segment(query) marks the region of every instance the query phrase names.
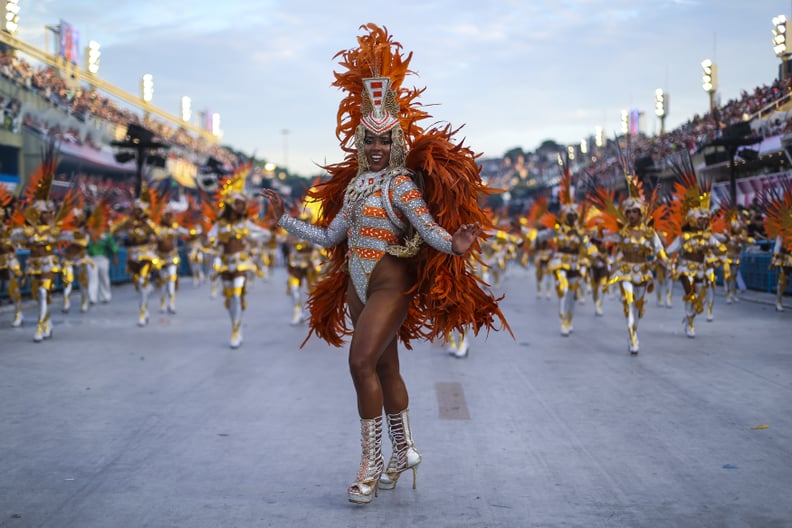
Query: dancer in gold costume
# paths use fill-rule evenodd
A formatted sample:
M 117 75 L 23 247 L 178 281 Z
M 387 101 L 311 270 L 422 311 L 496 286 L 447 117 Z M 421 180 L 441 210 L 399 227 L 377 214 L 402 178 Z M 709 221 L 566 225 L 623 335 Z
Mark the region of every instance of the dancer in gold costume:
M 23 217 L 16 216 L 16 227 L 12 232 L 11 241 L 19 243 L 30 252 L 23 272 L 29 277 L 33 299 L 37 302 L 39 314 L 36 330 L 33 338 L 38 343 L 53 336 L 50 309 L 55 278 L 62 269 L 55 251 L 60 236 L 64 218 L 69 208 L 61 209 L 61 213 L 56 216 L 54 203 L 49 196 L 57 164 L 54 145 L 50 144 L 43 153 L 42 161 L 29 180 L 25 192 Z
M 150 317 L 148 302 L 160 263 L 159 258 L 155 250 L 157 227 L 150 217 L 153 190 L 144 188 L 140 197 L 134 201 L 129 215 L 111 227 L 111 234 L 125 234 L 127 238 L 127 272 L 131 275 L 134 286 L 139 295 L 139 303 L 138 326 L 144 326 L 148 324 Z
M 90 239 L 87 227 L 87 216 L 83 205 L 72 208 L 73 228 L 68 230 L 63 230 L 62 237 L 66 242 L 61 262 L 63 290 L 63 312 L 68 313 L 72 304 L 70 300 L 75 278 L 79 285 L 81 297 L 80 311 L 84 313 L 88 311 L 89 299 L 88 293 L 89 283 L 89 267 L 94 266 L 93 260 L 88 254 L 87 250 Z
M 765 212 L 765 229 L 769 238 L 774 239 L 774 243 L 771 261 L 771 267 L 775 269 L 778 275 L 776 290 L 776 310 L 780 312 L 784 311 L 783 296 L 788 284 L 788 279 L 792 271 L 792 179 L 781 180 L 779 189 L 769 189 L 763 196 L 763 201 Z
M 574 310 L 580 288 L 584 287 L 587 261 L 589 254 L 596 251 L 588 236 L 582 220 L 585 216 L 583 207 L 579 208 L 574 199 L 572 188 L 572 177 L 568 164 L 564 162 L 559 191 L 560 210 L 552 225 L 538 234 L 537 240 L 553 240 L 555 244 L 555 251 L 548 265 L 549 270 L 555 278 L 555 287 L 559 302 L 559 315 L 561 322 L 561 335 L 567 337 L 573 332 L 573 324 Z
M 704 311 L 710 280 L 707 275 L 712 271 L 707 259 L 712 255 L 723 251 L 722 237 L 714 234 L 712 230 L 710 204 L 711 196 L 708 182 L 700 182 L 693 168 L 692 162 L 688 156 L 673 166 L 677 176 L 669 206 L 669 232 L 675 237 L 666 250 L 669 255 L 676 254 L 675 277 L 683 286 L 684 316 L 683 321 L 685 334 L 691 339 L 696 335 L 694 322 L 696 315 Z
M 231 336 L 229 342 L 230 348 L 237 348 L 243 343 L 242 326 L 242 316 L 246 306 L 246 286 L 250 273 L 256 271 L 256 265 L 250 253 L 250 248 L 254 237 L 265 241 L 270 235 L 270 231 L 262 228 L 250 218 L 248 197 L 244 193 L 246 177 L 249 171 L 250 165 L 246 164 L 238 168 L 232 175 L 220 183 L 217 199 L 219 213 L 210 215 L 217 219 L 207 233 L 209 243 L 217 252 L 213 273 L 217 275 L 222 282 L 225 306 L 229 313 L 231 325 Z
M 14 318 L 11 324 L 15 327 L 22 326 L 23 320 L 21 286 L 24 277 L 20 263 L 17 257 L 17 243 L 12 240 L 12 219 L 15 211 L 14 198 L 6 187 L 0 182 L 0 230 L 0 283 L 5 283 L 8 296 L 14 306 Z
M 727 227 L 725 233 L 726 239 L 725 244 L 726 248 L 726 252 L 723 258 L 723 277 L 726 300 L 727 305 L 738 301 L 737 279 L 740 271 L 741 257 L 742 253 L 746 246 L 755 243 L 755 239 L 748 234 L 745 218 L 740 213 L 736 208 L 731 208 L 727 210 L 726 217 Z
M 648 199 L 644 196 L 643 187 L 627 159 L 620 151 L 621 161 L 627 186 L 628 195 L 616 206 L 612 191 L 599 187 L 589 198 L 599 211 L 598 222 L 607 234 L 603 240 L 615 244 L 614 263 L 609 284 L 619 284 L 628 331 L 628 350 L 632 356 L 639 353 L 638 325 L 645 312 L 645 295 L 652 292 L 653 284 L 652 266 L 654 261 L 665 267 L 668 260 L 661 241 L 655 229 L 655 224 L 662 216 L 662 209 L 656 207 L 654 196 Z

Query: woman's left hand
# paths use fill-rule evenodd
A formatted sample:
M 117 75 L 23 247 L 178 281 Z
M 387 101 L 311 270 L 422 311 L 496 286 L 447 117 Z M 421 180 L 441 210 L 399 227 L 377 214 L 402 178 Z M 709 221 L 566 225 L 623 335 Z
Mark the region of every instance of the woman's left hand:
M 470 224 L 462 224 L 452 236 L 452 251 L 459 255 L 461 255 L 465 253 L 473 243 L 481 232 L 481 225 L 478 222 Z

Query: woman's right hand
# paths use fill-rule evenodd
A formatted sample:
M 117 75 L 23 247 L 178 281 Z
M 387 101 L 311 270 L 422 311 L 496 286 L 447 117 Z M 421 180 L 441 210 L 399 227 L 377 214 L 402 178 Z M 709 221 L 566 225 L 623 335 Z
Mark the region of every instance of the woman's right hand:
M 284 212 L 284 206 L 283 201 L 279 193 L 272 189 L 264 189 L 258 194 L 267 199 L 270 203 L 274 215 L 276 220 L 280 219 Z

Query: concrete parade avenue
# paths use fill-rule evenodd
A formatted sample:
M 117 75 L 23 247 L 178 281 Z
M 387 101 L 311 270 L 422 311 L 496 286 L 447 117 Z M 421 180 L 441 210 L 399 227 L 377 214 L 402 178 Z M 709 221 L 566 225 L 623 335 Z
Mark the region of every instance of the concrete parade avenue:
M 0 528 L 496 527 L 589 528 L 635 527 L 758 528 L 792 527 L 792 298 L 785 297 L 786 311 L 776 312 L 771 294 L 747 291 L 740 302 L 728 305 L 719 286 L 712 323 L 698 315 L 695 339 L 685 337 L 680 288 L 676 285 L 673 308 L 657 307 L 654 294 L 647 295 L 646 314 L 639 327 L 640 354 L 631 357 L 621 302 L 612 292 L 604 302 L 605 315 L 597 318 L 591 298 L 576 305 L 573 335 L 561 337 L 557 300 L 537 299 L 534 272 L 514 264 L 498 290 L 506 295 L 501 306 L 514 331 L 473 336 L 467 358 L 451 357 L 441 343 L 414 342 L 414 350 L 401 349 L 401 369 L 409 390 L 411 419 L 416 446 L 423 456 L 413 491 L 411 471 L 403 474 L 395 490 L 381 490 L 372 503 L 361 507 L 347 501 L 346 488 L 354 481 L 360 460 L 360 428 L 346 348 L 336 349 L 313 337 L 301 348 L 308 326 L 291 326 L 291 299 L 286 294 L 286 269 L 276 268 L 269 281 L 255 280 L 248 293 L 241 348 L 229 349 L 230 323 L 222 298 L 210 298 L 209 285 L 194 286 L 189 276 L 181 279 L 176 315 L 159 313 L 159 294 L 151 295 L 151 323 L 138 328 L 137 297 L 131 284 L 114 285 L 112 301 L 79 313 L 79 292 L 70 314 L 61 313 L 62 296 L 56 292 L 52 311 L 54 338 L 34 343 L 36 305 L 26 300 L 23 328 L 11 328 L 13 313 L 5 303 L 0 311 Z M 391 453 L 387 432 L 382 442 L 386 462 Z

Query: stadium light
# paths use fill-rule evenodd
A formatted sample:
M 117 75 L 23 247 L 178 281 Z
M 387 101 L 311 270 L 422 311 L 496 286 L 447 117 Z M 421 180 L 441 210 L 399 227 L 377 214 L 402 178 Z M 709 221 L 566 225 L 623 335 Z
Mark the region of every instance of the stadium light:
M 603 127 L 599 126 L 595 126 L 595 145 L 598 147 L 603 147 L 605 143 L 605 135 Z
M 629 132 L 629 112 L 624 108 L 621 112 L 621 131 L 623 135 L 627 136 Z
M 657 88 L 655 94 L 655 113 L 660 119 L 661 126 L 660 127 L 660 135 L 665 135 L 665 121 L 668 111 L 668 95 L 662 88 Z
M 789 72 L 789 58 L 792 53 L 792 42 L 790 42 L 790 21 L 783 15 L 778 15 L 772 19 L 773 27 L 773 37 L 772 42 L 774 53 L 782 62 L 779 71 L 779 79 L 784 80 L 787 76 Z
M 777 57 L 781 58 L 790 53 L 792 53 L 792 49 L 790 49 L 790 43 L 788 37 L 789 22 L 784 15 L 778 15 L 772 19 L 773 26 L 773 37 L 772 41 L 774 53 Z
M 88 72 L 94 75 L 98 74 L 99 68 L 99 59 L 101 54 L 100 49 L 100 45 L 95 41 L 91 40 L 88 45 L 86 49 L 86 68 Z
M 191 118 L 192 111 L 191 110 L 191 98 L 187 96 L 183 96 L 181 99 L 181 117 L 183 121 L 189 122 Z
M 222 137 L 222 131 L 220 127 L 220 113 L 211 113 L 211 130 L 212 134 L 218 137 Z
M 2 29 L 13 35 L 17 33 L 19 28 L 19 13 L 20 9 L 19 4 L 19 0 L 1 0 L 3 9 L 2 18 Z
M 706 59 L 701 62 L 702 72 L 702 88 L 709 94 L 710 100 L 710 111 L 714 110 L 715 106 L 715 94 L 718 88 L 717 67 L 710 59 Z
M 144 74 L 141 80 L 141 97 L 144 102 L 148 103 L 152 102 L 154 89 L 153 88 L 153 76 L 150 74 Z

